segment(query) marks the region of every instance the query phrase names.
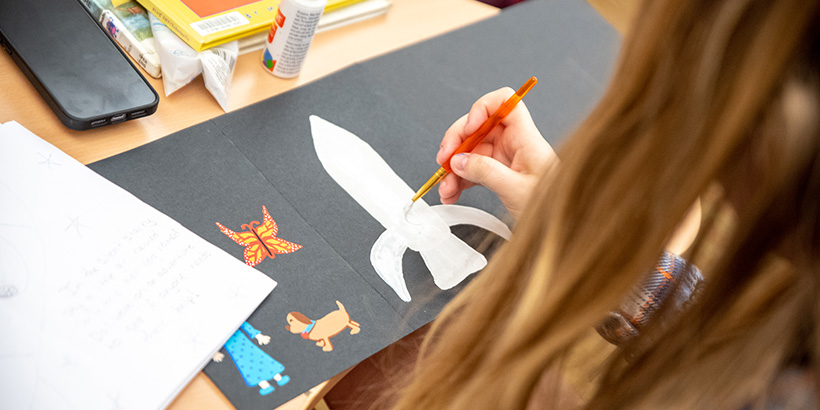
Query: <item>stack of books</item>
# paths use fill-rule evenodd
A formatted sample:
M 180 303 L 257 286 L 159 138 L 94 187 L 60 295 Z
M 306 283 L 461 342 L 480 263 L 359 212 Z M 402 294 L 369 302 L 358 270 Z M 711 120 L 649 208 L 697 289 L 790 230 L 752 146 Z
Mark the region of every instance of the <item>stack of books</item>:
M 262 49 L 268 32 L 275 16 L 279 0 L 226 0 L 218 2 L 202 0 L 80 0 L 89 12 L 117 42 L 149 75 L 158 79 L 161 75 L 160 61 L 153 44 L 153 38 L 146 12 L 151 12 L 194 50 L 199 51 L 238 39 L 240 54 Z M 317 33 L 378 16 L 388 12 L 393 0 L 329 0 L 317 27 Z
M 331 9 L 326 8 L 324 13 L 320 19 L 315 32 L 319 33 L 365 20 L 385 14 L 392 5 L 392 0 L 347 0 L 345 1 L 337 1 L 338 5 Z M 239 53 L 243 54 L 250 51 L 261 50 L 265 45 L 268 29 L 264 31 L 239 39 Z M 333 0 L 329 0 L 328 7 L 329 7 Z
M 279 0 L 227 0 L 216 2 L 205 0 L 138 0 L 149 12 L 153 14 L 196 51 L 200 51 L 227 42 L 246 39 L 261 34 L 264 43 L 264 34 L 268 32 L 276 14 Z M 334 26 L 376 16 L 385 13 L 391 5 L 391 0 L 328 0 L 323 17 L 320 21 L 317 30 L 322 30 L 323 26 Z M 250 49 L 240 42 L 240 52 Z M 327 20 L 323 25 L 322 20 Z

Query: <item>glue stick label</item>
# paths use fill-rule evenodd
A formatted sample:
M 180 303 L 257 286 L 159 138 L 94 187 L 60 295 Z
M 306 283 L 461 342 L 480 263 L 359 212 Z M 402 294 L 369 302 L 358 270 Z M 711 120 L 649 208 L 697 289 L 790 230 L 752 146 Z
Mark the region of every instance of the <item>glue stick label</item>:
M 268 71 L 277 76 L 285 78 L 291 78 L 297 76 L 300 72 L 306 55 L 311 44 L 316 27 L 324 9 L 327 0 L 282 0 L 278 7 L 278 11 L 267 37 L 265 49 L 262 58 L 263 65 Z

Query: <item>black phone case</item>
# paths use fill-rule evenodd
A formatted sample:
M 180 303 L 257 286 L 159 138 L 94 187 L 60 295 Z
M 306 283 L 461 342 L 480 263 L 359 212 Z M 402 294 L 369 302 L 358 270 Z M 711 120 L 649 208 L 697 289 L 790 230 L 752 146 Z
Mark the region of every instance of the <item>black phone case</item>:
M 63 124 L 71 129 L 82 130 L 108 125 L 146 116 L 155 113 L 160 97 L 137 68 L 77 0 L 0 0 L 0 43 L 45 100 Z

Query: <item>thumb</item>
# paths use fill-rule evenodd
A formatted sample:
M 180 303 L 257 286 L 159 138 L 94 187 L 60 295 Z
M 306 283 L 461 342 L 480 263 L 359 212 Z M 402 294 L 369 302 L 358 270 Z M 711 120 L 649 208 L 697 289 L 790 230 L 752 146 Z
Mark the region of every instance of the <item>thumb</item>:
M 516 172 L 494 159 L 483 155 L 470 153 L 463 153 L 457 155 L 452 158 L 450 164 L 454 173 L 460 177 L 476 184 L 482 185 L 494 192 L 500 196 L 504 193 L 506 187 L 516 180 L 517 176 Z

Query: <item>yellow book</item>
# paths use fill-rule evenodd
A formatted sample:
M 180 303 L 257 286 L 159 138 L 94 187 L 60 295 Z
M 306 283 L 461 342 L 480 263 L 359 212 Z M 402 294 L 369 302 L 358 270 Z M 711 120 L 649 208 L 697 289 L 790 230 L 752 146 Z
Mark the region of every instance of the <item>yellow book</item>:
M 218 2 L 207 0 L 136 0 L 144 7 L 166 25 L 197 52 L 214 46 L 269 30 L 275 16 L 279 0 L 223 0 Z M 328 0 L 325 12 L 331 11 L 357 3 L 363 0 Z

